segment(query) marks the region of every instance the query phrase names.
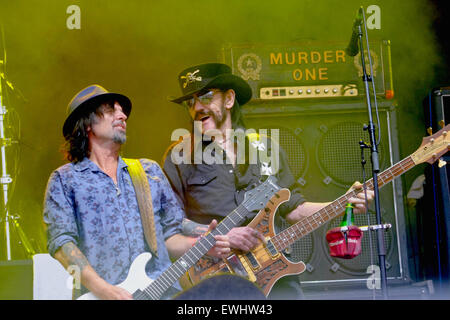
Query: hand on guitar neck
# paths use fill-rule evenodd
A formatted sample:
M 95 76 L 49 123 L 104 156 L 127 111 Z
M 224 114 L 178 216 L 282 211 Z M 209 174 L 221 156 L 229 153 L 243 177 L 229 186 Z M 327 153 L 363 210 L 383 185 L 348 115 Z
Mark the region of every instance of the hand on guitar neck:
M 361 182 L 356 181 L 347 192 L 346 194 L 352 191 L 356 191 L 361 190 L 361 192 L 357 193 L 355 197 L 348 198 L 348 202 L 354 205 L 353 213 L 365 213 L 366 211 L 366 193 L 367 195 L 367 204 L 369 204 L 373 201 L 374 197 L 374 191 L 369 189 L 367 189 L 365 194 L 363 188 L 363 184 L 359 183 Z
M 207 252 L 207 255 L 219 258 L 224 258 L 229 255 L 231 251 L 230 247 L 230 243 L 229 239 L 227 235 L 215 235 L 216 244 Z M 216 228 L 218 223 L 217 220 L 213 219 L 209 226 L 207 233 L 210 232 Z
M 374 191 L 368 187 L 365 193 L 363 189 L 363 185 L 359 182 L 355 182 L 346 193 L 347 194 L 361 190 L 361 192 L 355 193 L 355 195 L 347 199 L 347 202 L 351 203 L 355 206 L 354 210 L 354 214 L 365 213 L 366 209 L 365 206 L 366 192 L 367 194 L 367 201 L 369 205 L 374 199 Z M 329 205 L 332 202 L 304 202 L 291 212 L 286 215 L 286 219 L 291 225 L 305 218 L 314 214 L 318 211 Z

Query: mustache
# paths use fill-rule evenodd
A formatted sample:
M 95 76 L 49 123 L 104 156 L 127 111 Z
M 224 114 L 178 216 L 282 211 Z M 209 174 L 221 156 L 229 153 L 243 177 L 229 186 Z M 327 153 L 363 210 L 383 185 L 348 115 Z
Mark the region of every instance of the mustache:
M 196 120 L 196 121 L 201 119 L 206 116 L 213 117 L 214 117 L 214 116 L 213 112 L 209 111 L 207 112 L 200 112 L 195 114 L 195 116 L 194 120 Z
M 112 127 L 117 126 L 121 126 L 126 127 L 126 122 L 122 120 L 115 120 L 117 121 L 113 121 L 112 125 L 114 126 Z

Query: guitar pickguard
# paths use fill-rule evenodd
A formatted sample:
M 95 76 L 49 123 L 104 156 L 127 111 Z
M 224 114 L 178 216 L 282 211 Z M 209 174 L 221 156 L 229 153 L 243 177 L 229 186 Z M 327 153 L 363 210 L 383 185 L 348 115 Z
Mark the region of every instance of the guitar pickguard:
M 256 282 L 261 288 L 265 288 L 270 281 L 279 273 L 285 270 L 288 266 L 285 262 L 280 259 L 277 259 L 277 260 L 259 272 L 258 273 L 257 282 Z

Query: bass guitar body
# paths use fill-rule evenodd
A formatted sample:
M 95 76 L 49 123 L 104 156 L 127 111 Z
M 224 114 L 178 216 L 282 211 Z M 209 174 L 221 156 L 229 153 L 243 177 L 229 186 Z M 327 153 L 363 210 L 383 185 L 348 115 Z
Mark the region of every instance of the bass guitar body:
M 150 260 L 152 256 L 150 252 L 145 252 L 136 257 L 132 263 L 128 274 L 126 279 L 121 283 L 116 286 L 123 288 L 131 293 L 141 290 L 143 290 L 154 281 L 148 277 L 145 271 L 146 264 Z M 76 300 L 97 300 L 99 299 L 96 295 L 91 292 L 82 295 Z
M 274 223 L 274 215 L 279 205 L 290 199 L 290 193 L 288 189 L 283 189 L 278 192 L 279 198 L 273 199 L 267 203 L 265 208 L 261 209 L 256 217 L 247 225 L 261 232 L 265 237 L 267 243 L 261 243 L 251 251 L 246 253 L 235 251 L 225 259 L 219 260 L 205 256 L 196 263 L 188 272 L 188 276 L 191 283 L 194 284 L 210 276 L 225 273 L 230 273 L 239 275 L 245 277 L 257 285 L 263 292 L 267 296 L 270 292 L 274 284 L 281 278 L 288 275 L 300 274 L 307 268 L 303 262 L 294 263 L 288 260 L 282 253 L 277 250 L 277 243 L 274 243 L 272 238 L 275 236 Z

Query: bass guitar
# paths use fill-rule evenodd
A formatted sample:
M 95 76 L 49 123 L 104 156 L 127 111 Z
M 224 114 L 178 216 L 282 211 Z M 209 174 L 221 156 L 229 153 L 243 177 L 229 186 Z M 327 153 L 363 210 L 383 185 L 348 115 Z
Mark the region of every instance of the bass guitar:
M 302 273 L 306 268 L 304 262 L 292 263 L 281 253 L 297 240 L 307 235 L 332 219 L 342 214 L 349 199 L 361 191 L 350 191 L 310 216 L 304 218 L 276 235 L 274 229 L 274 216 L 279 204 L 275 206 L 270 203 L 258 213 L 248 225 L 264 234 L 267 243 L 261 243 L 249 252 L 245 253 L 235 251 L 228 257 L 218 262 L 208 258 L 202 258 L 188 272 L 188 277 L 193 284 L 197 283 L 202 279 L 211 275 L 225 272 L 238 274 L 246 277 L 257 285 L 267 297 L 277 280 L 287 275 Z M 424 138 L 420 147 L 411 155 L 384 171 L 378 175 L 378 184 L 380 188 L 418 164 L 426 162 L 432 164 L 450 149 L 450 125 L 447 125 L 434 135 Z M 278 193 L 282 202 L 287 201 L 291 195 L 288 189 L 282 189 Z M 366 182 L 367 189 L 373 190 L 373 178 Z M 440 166 L 445 164 L 441 159 Z

